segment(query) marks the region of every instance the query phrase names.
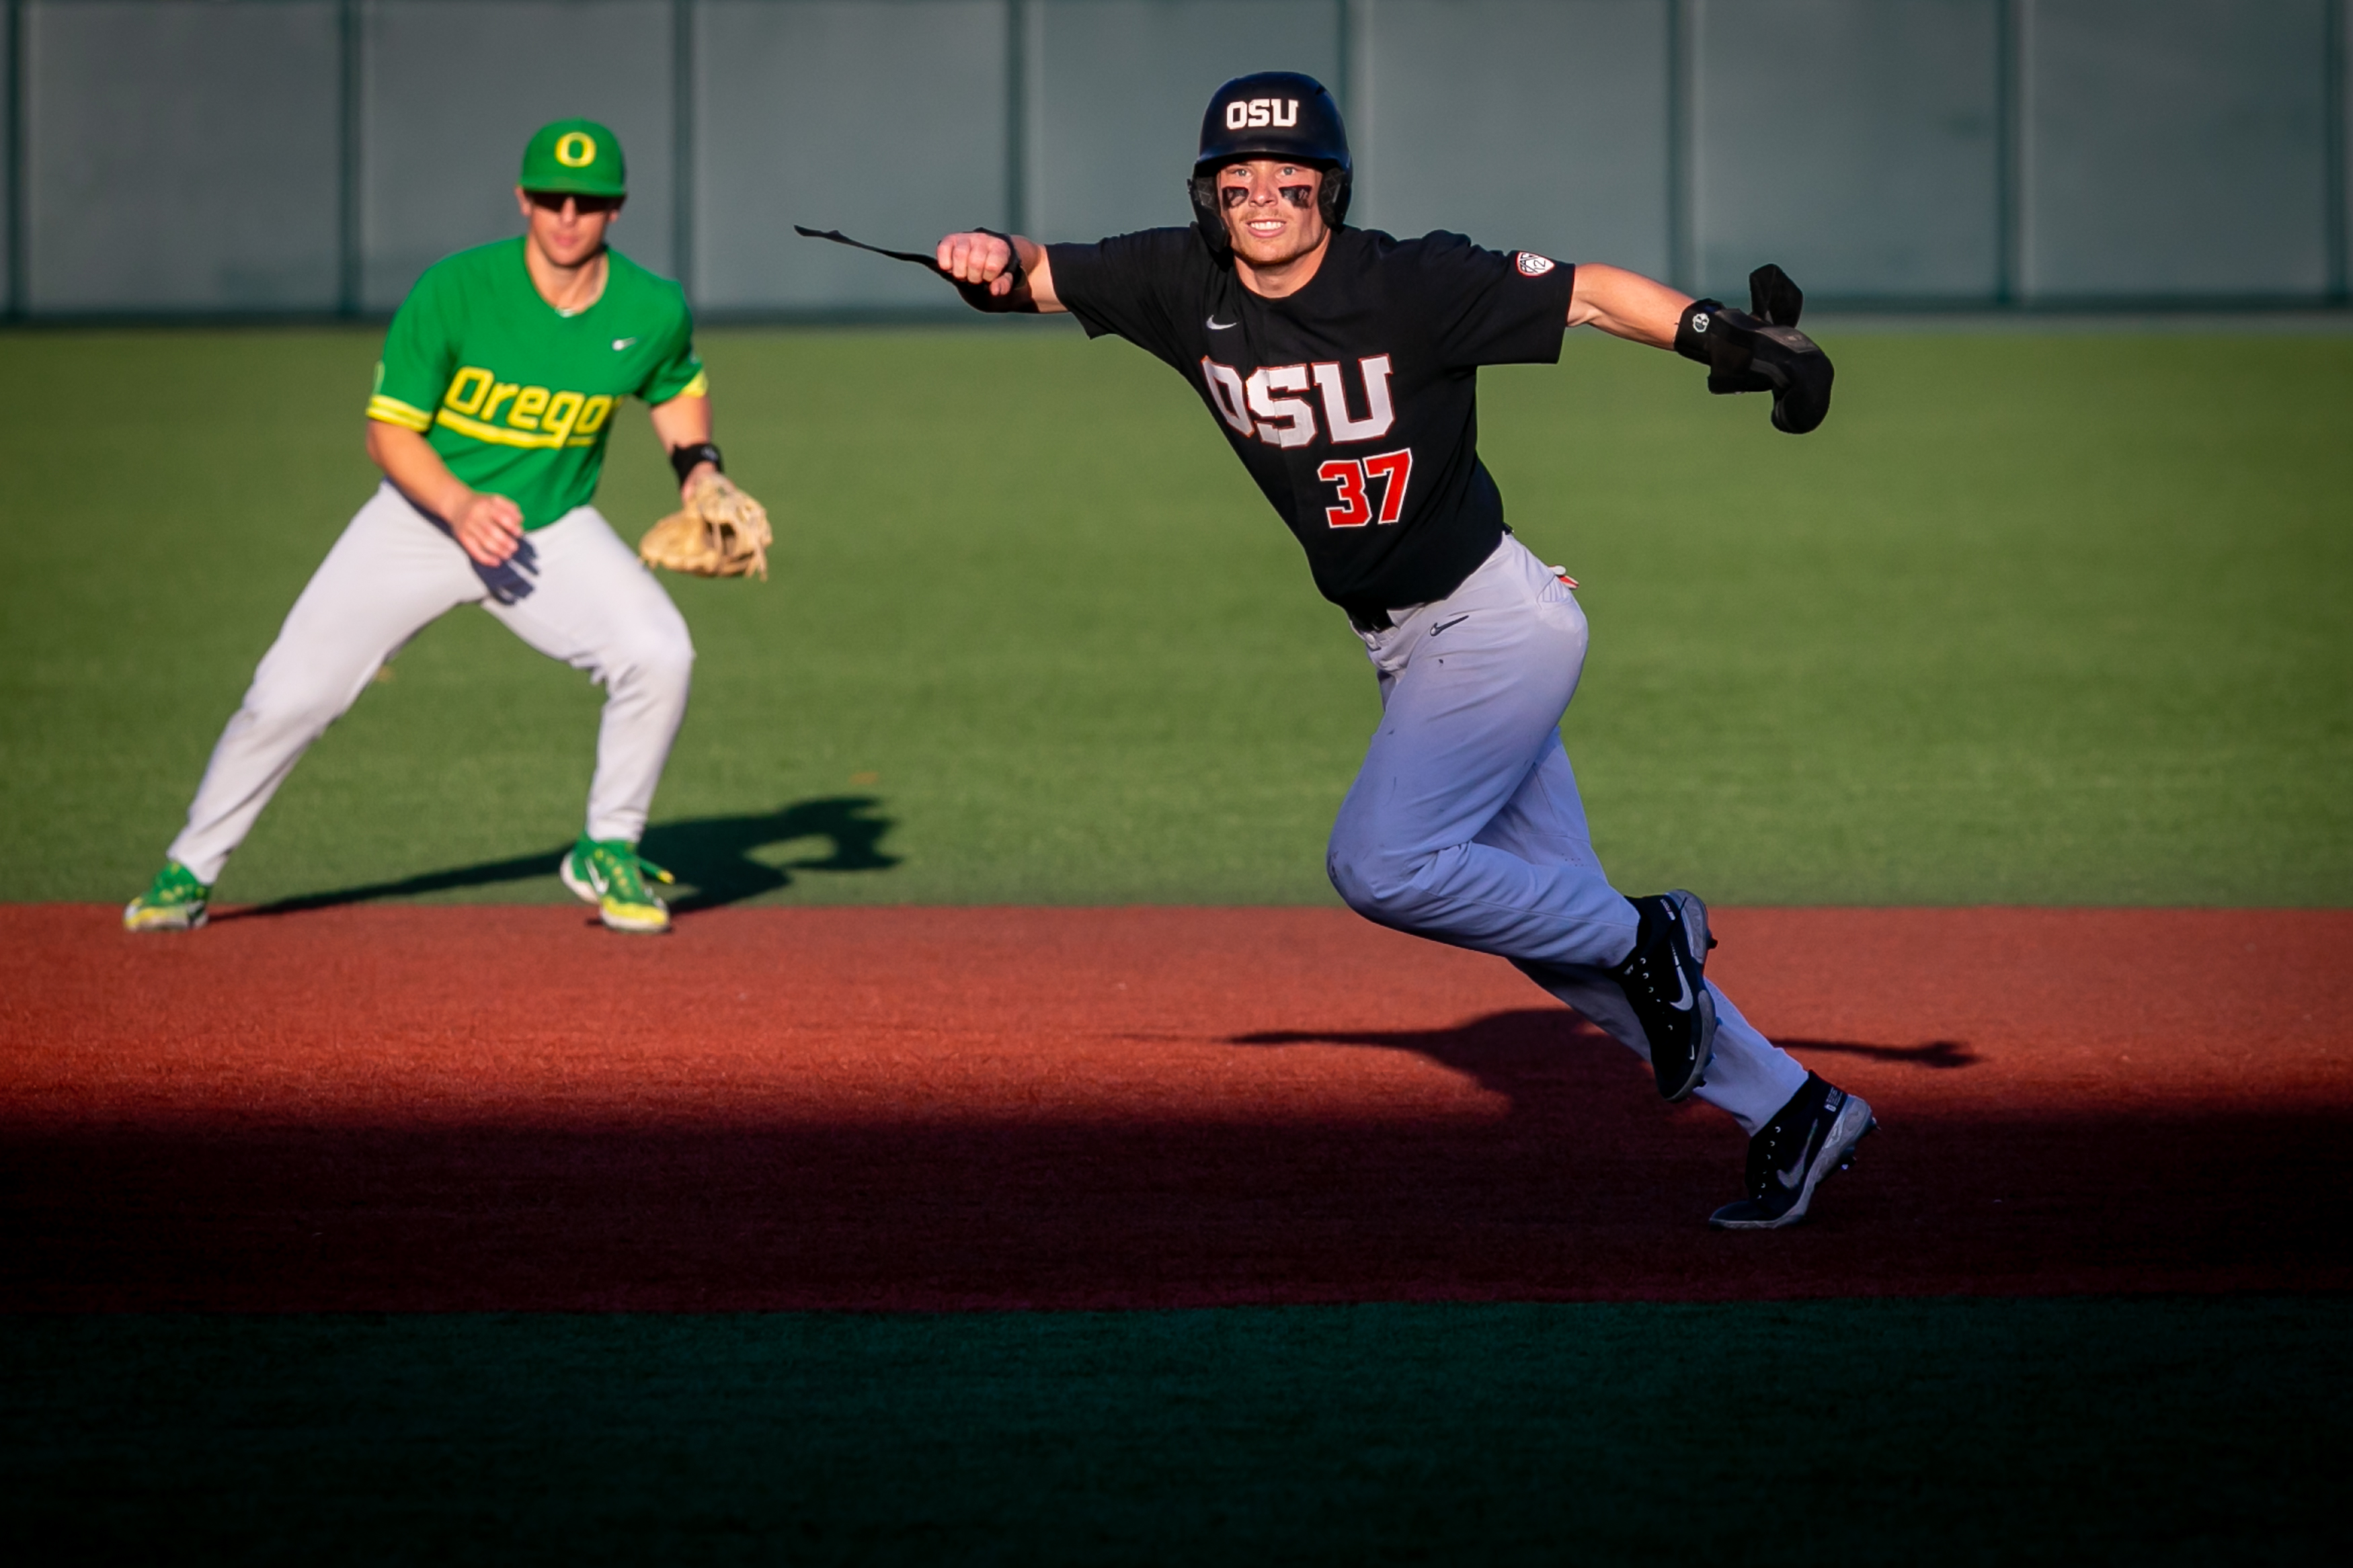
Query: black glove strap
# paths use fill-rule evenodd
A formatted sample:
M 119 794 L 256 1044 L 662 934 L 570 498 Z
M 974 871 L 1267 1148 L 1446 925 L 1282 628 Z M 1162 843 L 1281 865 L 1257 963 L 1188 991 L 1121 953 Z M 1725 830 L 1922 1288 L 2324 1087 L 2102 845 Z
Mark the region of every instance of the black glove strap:
M 1006 240 L 1011 254 L 1004 276 L 1011 280 L 1006 293 L 1000 296 L 991 292 L 994 284 L 970 284 L 950 279 L 961 297 L 972 308 L 987 313 L 1012 313 L 1032 310 L 1035 307 L 1026 288 L 1026 271 L 1022 264 L 1018 248 L 1009 235 L 982 226 L 972 230 Z
M 964 300 L 976 310 L 990 313 L 1035 312 L 1037 307 L 1026 286 L 1026 272 L 1012 237 L 997 230 L 980 228 L 972 230 L 1006 240 L 1012 253 L 1004 275 L 1013 280 L 1005 296 L 995 296 L 987 284 L 970 284 L 949 279 Z M 825 239 L 922 267 L 946 278 L 947 274 L 938 265 L 934 255 L 892 250 L 858 241 L 836 230 L 819 231 L 795 224 L 795 231 L 803 237 Z
M 1703 298 L 1691 302 L 1679 318 L 1674 341 L 1675 350 L 1680 355 L 1714 369 L 1715 361 L 1708 333 L 1716 327 L 1716 317 L 1725 309 L 1719 300 Z
M 669 453 L 669 459 L 680 483 L 684 484 L 687 477 L 698 465 L 707 462 L 723 473 L 723 465 L 719 448 L 712 443 L 705 442 L 674 447 Z

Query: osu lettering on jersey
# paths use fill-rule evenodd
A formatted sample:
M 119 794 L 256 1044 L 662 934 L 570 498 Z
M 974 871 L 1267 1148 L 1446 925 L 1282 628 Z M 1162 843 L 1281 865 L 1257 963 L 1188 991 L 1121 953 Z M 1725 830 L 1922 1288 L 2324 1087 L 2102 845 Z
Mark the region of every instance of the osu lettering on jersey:
M 1187 374 L 1258 484 L 1304 548 L 1320 591 L 1357 613 L 1430 602 L 1451 594 L 1494 549 L 1505 531 L 1501 496 L 1476 453 L 1475 371 L 1482 364 L 1556 362 L 1567 325 L 1574 268 L 1528 252 L 1492 252 L 1443 231 L 1405 241 L 1374 230 L 1339 229 L 1308 285 L 1282 300 L 1254 295 L 1191 227 L 1153 230 L 1048 249 L 1055 293 L 1092 336 L 1118 334 Z
M 522 509 L 525 529 L 543 528 L 591 500 L 596 487 L 614 408 L 627 395 L 652 404 L 707 392 L 707 379 L 692 345 L 691 319 L 681 288 L 608 248 L 607 286 L 596 302 L 569 316 L 550 306 L 532 285 L 520 237 L 454 254 L 420 277 L 390 325 L 367 416 L 424 433 L 456 477 L 476 490 L 504 495 Z

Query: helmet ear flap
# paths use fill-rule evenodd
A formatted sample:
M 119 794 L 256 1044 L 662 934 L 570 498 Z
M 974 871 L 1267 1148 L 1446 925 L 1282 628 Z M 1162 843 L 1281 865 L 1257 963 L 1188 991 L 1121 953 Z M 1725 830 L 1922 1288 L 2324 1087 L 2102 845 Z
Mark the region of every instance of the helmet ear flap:
M 1318 201 L 1327 228 L 1337 230 L 1342 226 L 1349 205 L 1352 193 L 1352 171 L 1347 168 L 1328 166 L 1324 169 Z
M 1213 255 L 1224 256 L 1231 246 L 1219 202 L 1216 171 L 1194 174 L 1188 183 L 1188 195 L 1198 228 Z

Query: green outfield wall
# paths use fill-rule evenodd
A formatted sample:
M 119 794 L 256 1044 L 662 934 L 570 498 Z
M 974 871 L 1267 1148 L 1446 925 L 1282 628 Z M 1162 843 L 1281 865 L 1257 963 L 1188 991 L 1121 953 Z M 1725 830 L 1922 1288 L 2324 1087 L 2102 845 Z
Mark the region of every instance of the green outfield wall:
M 796 220 L 909 245 L 975 223 L 1073 238 L 1184 220 L 1180 182 L 1208 90 L 1247 69 L 1303 68 L 1332 84 L 1349 117 L 1360 163 L 1358 222 L 1407 233 L 1444 226 L 1489 242 L 1628 266 L 1725 294 L 1761 259 L 1778 259 L 1819 298 L 1918 306 L 2336 303 L 2347 298 L 2347 0 L 6 0 L 0 13 L 0 81 L 6 85 L 5 300 L 17 316 L 385 313 L 438 255 L 512 232 L 513 163 L 532 128 L 582 112 L 612 123 L 631 153 L 633 199 L 617 242 L 654 268 L 682 277 L 705 313 L 800 317 L 948 310 L 923 277 L 794 237 Z

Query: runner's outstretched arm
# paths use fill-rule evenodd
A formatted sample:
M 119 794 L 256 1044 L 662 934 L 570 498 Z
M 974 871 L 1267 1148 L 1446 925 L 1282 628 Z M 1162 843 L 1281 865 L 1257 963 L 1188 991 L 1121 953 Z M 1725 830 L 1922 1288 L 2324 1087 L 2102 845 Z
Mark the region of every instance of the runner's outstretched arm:
M 1567 323 L 1572 328 L 1589 325 L 1615 336 L 1664 349 L 1674 348 L 1678 323 L 1693 298 L 1670 286 L 1623 268 L 1599 264 L 1577 265 Z

